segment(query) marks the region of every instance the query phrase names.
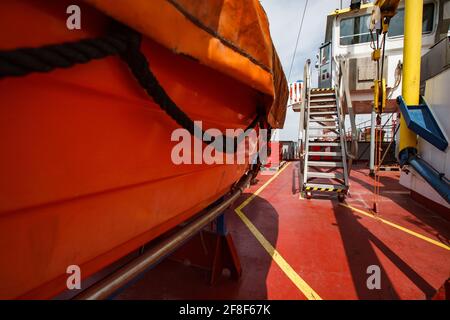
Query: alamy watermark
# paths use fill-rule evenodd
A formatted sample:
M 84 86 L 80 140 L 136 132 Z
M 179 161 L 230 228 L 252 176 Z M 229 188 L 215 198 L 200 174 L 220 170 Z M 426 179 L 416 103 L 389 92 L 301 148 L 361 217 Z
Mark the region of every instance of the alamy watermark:
M 66 10 L 66 13 L 69 14 L 69 15 L 66 21 L 66 25 L 67 29 L 72 30 L 80 30 L 81 28 L 81 10 L 79 6 L 77 5 L 69 5 Z
M 377 289 L 377 290 L 381 289 L 381 270 L 379 266 L 377 265 L 371 265 L 367 267 L 366 273 L 370 275 L 367 279 L 366 281 L 366 285 L 369 290 L 373 290 Z
M 79 266 L 77 265 L 69 265 L 66 270 L 66 273 L 69 274 L 66 281 L 66 285 L 69 290 L 77 290 L 81 289 L 81 270 Z

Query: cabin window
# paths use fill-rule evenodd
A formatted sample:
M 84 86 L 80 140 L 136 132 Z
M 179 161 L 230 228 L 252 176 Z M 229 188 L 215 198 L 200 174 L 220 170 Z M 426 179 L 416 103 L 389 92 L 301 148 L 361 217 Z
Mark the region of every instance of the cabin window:
M 328 63 L 329 63 L 330 59 L 330 50 L 331 46 L 329 45 L 322 47 L 320 51 L 320 65 L 324 65 Z
M 369 29 L 371 14 L 344 19 L 341 20 L 340 25 L 340 45 L 350 45 L 370 42 L 371 38 Z M 398 9 L 397 14 L 391 19 L 388 35 L 390 37 L 404 36 L 404 8 Z M 424 4 L 423 13 L 423 24 L 422 29 L 424 34 L 433 32 L 434 14 L 434 3 Z
M 349 45 L 370 42 L 371 40 L 369 28 L 370 20 L 371 15 L 364 15 L 362 16 L 354 17 L 352 18 L 342 19 L 340 23 L 340 45 Z
M 390 24 L 388 34 L 389 37 L 404 36 L 404 8 L 398 10 L 396 15 L 392 18 Z M 433 28 L 434 18 L 434 3 L 424 4 L 423 11 L 423 18 L 422 31 L 424 34 L 432 32 Z

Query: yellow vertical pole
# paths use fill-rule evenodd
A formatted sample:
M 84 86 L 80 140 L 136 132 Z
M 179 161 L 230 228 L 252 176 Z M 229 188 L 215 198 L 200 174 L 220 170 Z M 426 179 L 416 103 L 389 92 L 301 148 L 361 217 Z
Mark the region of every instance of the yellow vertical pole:
M 422 31 L 423 0 L 405 0 L 405 7 L 404 30 L 403 69 L 402 95 L 404 100 L 407 105 L 419 105 L 420 81 L 421 51 Z M 407 128 L 403 116 L 400 122 L 400 135 L 399 148 L 400 152 L 407 148 L 416 148 L 417 140 L 416 134 Z

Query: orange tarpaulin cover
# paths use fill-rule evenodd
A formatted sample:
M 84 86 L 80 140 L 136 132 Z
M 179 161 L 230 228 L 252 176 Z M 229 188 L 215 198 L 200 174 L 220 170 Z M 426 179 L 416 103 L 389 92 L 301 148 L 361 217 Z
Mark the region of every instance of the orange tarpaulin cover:
M 248 171 L 251 159 L 229 165 L 201 163 L 193 165 L 176 164 L 172 155 L 177 142 L 171 139 L 173 131 L 181 127 L 142 88 L 121 57 L 110 56 L 65 68 L 48 69 L 23 76 L 1 78 L 0 83 L 0 178 L 0 298 L 51 298 L 67 289 L 67 266 L 77 265 L 81 268 L 82 289 L 89 284 L 86 279 L 112 264 L 189 219 L 228 193 L 238 180 Z M 257 1 L 201 1 L 179 2 L 160 0 L 81 0 L 2 0 L 0 7 L 0 51 L 10 51 L 20 48 L 34 48 L 106 37 L 113 29 L 112 19 L 120 21 L 143 34 L 141 51 L 161 85 L 174 101 L 180 101 L 182 111 L 204 120 L 205 126 L 223 131 L 227 128 L 243 128 L 254 119 L 260 107 L 267 107 L 268 121 L 275 128 L 283 125 L 287 96 L 285 79 L 270 38 L 266 16 Z M 19 58 L 18 68 L 49 63 L 49 55 L 39 55 L 34 58 L 15 50 L 14 57 Z M 75 3 L 79 4 L 81 16 L 81 30 L 67 29 L 67 7 Z M 67 57 L 64 50 L 46 51 L 63 62 Z M 203 155 L 203 149 L 192 152 L 192 156 Z M 92 280 L 102 277 L 98 273 Z
M 267 111 L 269 124 L 275 128 L 282 128 L 285 119 L 287 96 L 287 86 L 282 67 L 271 40 L 267 17 L 258 0 L 144 0 L 122 1 L 100 0 L 85 0 L 89 3 L 113 18 L 137 30 L 175 52 L 190 56 L 202 63 L 242 82 L 258 90 L 267 96 Z

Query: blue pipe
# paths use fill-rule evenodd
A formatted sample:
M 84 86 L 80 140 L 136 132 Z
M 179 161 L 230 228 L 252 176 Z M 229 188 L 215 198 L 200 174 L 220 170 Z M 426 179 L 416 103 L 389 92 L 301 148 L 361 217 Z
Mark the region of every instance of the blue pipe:
M 407 161 L 409 165 L 427 181 L 429 185 L 433 187 L 433 189 L 437 191 L 449 204 L 450 202 L 450 185 L 443 176 L 422 159 L 416 155 L 411 155 Z

